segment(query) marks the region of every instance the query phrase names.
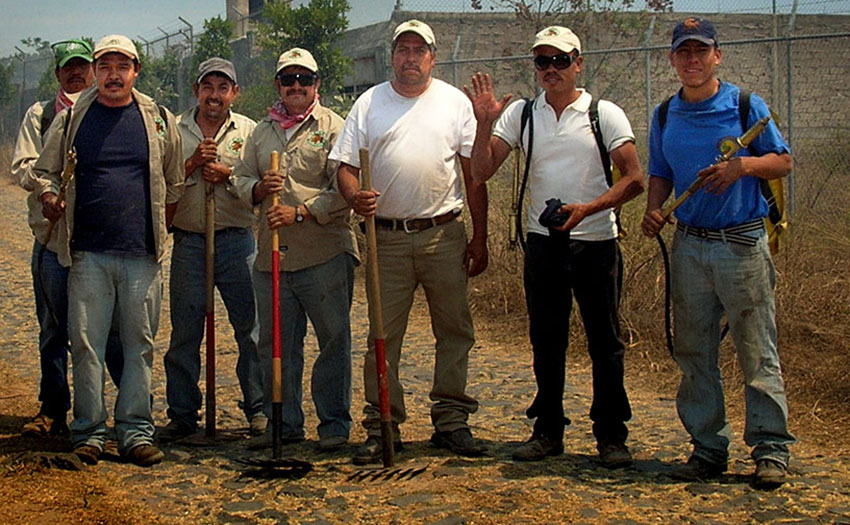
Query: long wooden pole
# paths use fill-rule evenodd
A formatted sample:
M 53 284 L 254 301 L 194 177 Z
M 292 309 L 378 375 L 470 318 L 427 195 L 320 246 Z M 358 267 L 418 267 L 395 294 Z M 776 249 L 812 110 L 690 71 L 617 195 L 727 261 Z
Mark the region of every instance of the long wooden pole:
M 206 302 L 206 390 L 205 435 L 209 437 L 215 437 L 216 433 L 215 356 L 214 286 L 215 222 L 215 185 L 209 182 L 205 182 L 205 270 Z
M 388 379 L 385 344 L 385 338 L 382 315 L 381 293 L 379 275 L 376 233 L 375 216 L 370 214 L 366 219 L 367 261 L 367 281 L 370 293 L 369 307 L 371 327 L 374 337 L 375 353 L 379 398 L 380 419 L 382 448 L 382 458 L 384 467 L 391 467 L 394 463 L 394 454 Z M 359 149 L 360 163 L 361 188 L 367 191 L 371 190 L 371 178 L 369 152 L 366 147 Z
M 273 458 L 280 459 L 282 444 L 282 376 L 280 308 L 280 276 L 279 233 L 277 228 L 271 230 L 272 302 L 271 308 L 272 316 L 272 424 Z M 280 155 L 278 151 L 272 151 L 270 157 L 270 170 L 278 171 L 280 167 Z M 277 206 L 280 199 L 278 193 L 274 192 L 271 196 L 271 206 Z

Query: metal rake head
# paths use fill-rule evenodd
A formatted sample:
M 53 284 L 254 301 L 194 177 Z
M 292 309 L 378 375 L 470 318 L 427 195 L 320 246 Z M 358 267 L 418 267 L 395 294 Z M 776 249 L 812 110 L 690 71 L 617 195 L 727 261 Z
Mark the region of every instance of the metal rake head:
M 249 468 L 242 473 L 242 476 L 247 477 L 270 480 L 275 479 L 300 479 L 313 470 L 313 464 L 307 461 L 295 458 L 288 457 L 286 458 L 241 458 L 234 460 L 238 463 Z
M 393 480 L 409 480 L 421 474 L 427 469 L 427 465 L 422 466 L 415 466 L 400 468 L 376 468 L 360 469 L 354 472 L 347 477 L 347 481 L 354 481 L 359 482 L 363 481 L 378 482 Z

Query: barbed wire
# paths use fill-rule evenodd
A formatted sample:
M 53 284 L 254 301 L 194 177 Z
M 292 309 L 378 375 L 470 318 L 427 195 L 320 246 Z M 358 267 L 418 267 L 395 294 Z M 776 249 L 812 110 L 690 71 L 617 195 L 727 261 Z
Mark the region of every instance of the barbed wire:
M 797 14 L 850 14 L 850 0 L 785 0 L 781 2 L 774 0 L 715 0 L 711 1 L 699 0 L 674 0 L 672 7 L 673 12 L 717 13 L 765 13 L 790 14 L 796 5 Z M 396 7 L 405 11 L 440 12 L 510 12 L 514 10 L 505 1 L 494 0 L 405 0 L 396 2 Z M 623 8 L 624 10 L 635 11 L 648 10 L 648 2 L 644 1 L 631 2 L 605 1 L 604 5 L 611 9 L 616 9 L 624 4 L 632 4 Z M 594 4 L 592 0 L 588 4 Z

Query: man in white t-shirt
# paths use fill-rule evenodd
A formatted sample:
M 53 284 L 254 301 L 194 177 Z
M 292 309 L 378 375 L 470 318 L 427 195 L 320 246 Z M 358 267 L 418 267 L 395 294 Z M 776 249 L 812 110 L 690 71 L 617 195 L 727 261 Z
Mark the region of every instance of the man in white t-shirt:
M 624 345 L 620 337 L 618 314 L 622 276 L 622 258 L 617 241 L 618 231 L 614 209 L 642 192 L 643 180 L 631 127 L 622 109 L 604 99 L 594 106 L 591 95 L 575 85 L 583 64 L 580 40 L 568 27 L 551 26 L 538 33 L 533 46 L 534 64 L 544 94 L 530 101 L 529 121 L 522 123 L 525 101 L 514 102 L 498 117 L 510 98 L 509 94 L 497 102 L 489 75 L 476 74 L 472 79 L 472 88 L 463 87 L 473 104 L 478 126 L 471 159 L 474 180 L 485 181 L 492 176 L 515 146 L 529 151 L 529 130 L 533 128 L 529 180 L 528 236 L 525 256 L 524 279 L 535 374 L 538 391 L 526 415 L 536 419 L 531 439 L 512 453 L 515 460 L 534 461 L 563 453 L 563 430 L 570 422 L 563 409 L 566 352 L 569 340 L 569 323 L 573 294 L 579 306 L 587 336 L 589 353 L 593 364 L 593 399 L 590 415 L 601 461 L 605 467 L 615 468 L 629 465 L 633 461 L 625 443 L 628 433 L 625 423 L 632 416 L 624 384 Z M 608 181 L 591 119 L 596 115 L 604 148 L 623 177 L 615 183 Z M 550 198 L 564 202 L 557 211 L 567 217 L 563 225 L 548 227 L 538 221 Z
M 407 418 L 398 371 L 401 346 L 415 290 L 421 283 L 429 306 L 436 349 L 431 418 L 435 428 L 431 443 L 465 456 L 481 455 L 485 450 L 472 436 L 467 423 L 469 415 L 477 410 L 478 402 L 466 394 L 468 355 L 474 343 L 474 332 L 466 293 L 467 279 L 480 273 L 487 267 L 486 228 L 487 195 L 485 186 L 472 181 L 469 162 L 476 124 L 471 105 L 461 91 L 430 76 L 436 62 L 434 33 L 429 26 L 415 19 L 400 24 L 393 34 L 392 59 L 394 79 L 371 88 L 355 102 L 329 158 L 342 162 L 338 172 L 340 192 L 358 215 L 376 215 L 378 254 L 392 420 L 396 450 L 402 448 L 397 426 Z M 370 333 L 364 371 L 367 404 L 364 411 L 368 439 L 354 454 L 353 460 L 357 465 L 377 461 L 381 455 L 374 333 Z M 370 151 L 373 190 L 366 191 L 359 189 L 359 149 L 365 147 Z M 462 185 L 466 188 L 474 234 L 468 244 L 461 216 L 463 204 Z

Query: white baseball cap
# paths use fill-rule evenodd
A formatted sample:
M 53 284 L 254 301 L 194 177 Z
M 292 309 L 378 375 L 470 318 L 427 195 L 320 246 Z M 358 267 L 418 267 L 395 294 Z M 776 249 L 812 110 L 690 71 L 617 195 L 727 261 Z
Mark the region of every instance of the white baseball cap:
M 296 47 L 282 53 L 278 60 L 275 74 L 277 74 L 283 69 L 290 66 L 300 66 L 306 68 L 314 73 L 318 73 L 318 66 L 316 61 L 310 52 L 304 49 Z
M 412 19 L 402 23 L 395 28 L 393 35 L 393 43 L 397 40 L 401 34 L 408 32 L 414 33 L 422 37 L 427 45 L 435 45 L 435 39 L 434 34 L 430 26 L 419 20 Z
M 93 54 L 94 59 L 97 59 L 104 54 L 112 52 L 120 53 L 132 59 L 137 60 L 139 59 L 135 45 L 127 36 L 114 34 L 105 36 L 96 43 Z
M 532 50 L 540 46 L 547 45 L 555 48 L 566 53 L 571 53 L 574 49 L 581 53 L 581 44 L 579 38 L 568 28 L 561 26 L 550 26 L 542 30 L 535 35 L 535 39 Z

